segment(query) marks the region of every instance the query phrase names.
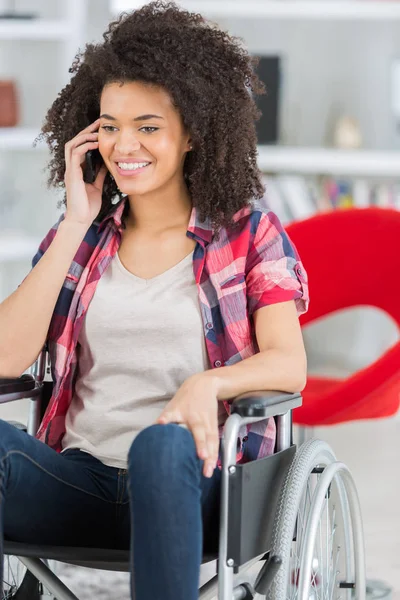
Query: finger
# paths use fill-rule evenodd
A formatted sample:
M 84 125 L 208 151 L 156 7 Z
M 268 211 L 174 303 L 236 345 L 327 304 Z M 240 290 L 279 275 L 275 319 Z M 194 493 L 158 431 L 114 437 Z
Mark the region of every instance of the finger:
M 101 119 L 100 118 L 100 117 L 88 125 L 86 129 L 90 131 L 94 130 L 94 129 L 98 128 Z
M 68 142 L 66 143 L 65 148 L 67 151 L 72 152 L 76 148 L 83 144 L 84 142 L 93 141 L 97 141 L 99 136 L 98 132 L 86 132 L 88 133 L 79 134 Z
M 170 418 L 168 413 L 163 413 L 165 414 L 160 415 L 156 422 L 160 424 L 165 424 L 169 422 L 170 422 L 169 419 Z
M 66 163 L 71 160 L 73 153 L 86 142 L 98 142 L 98 133 L 96 132 L 90 133 L 80 134 L 68 142 L 66 143 L 65 147 L 64 152 Z
M 212 478 L 214 471 L 216 467 L 216 462 L 212 460 L 212 461 L 208 459 L 204 462 L 203 471 L 203 475 L 208 478 Z
M 100 118 L 99 118 L 94 121 L 95 122 L 90 123 L 87 127 L 83 129 L 80 133 L 84 133 L 88 132 L 95 131 L 99 128 L 100 120 Z
M 66 165 L 65 169 L 64 182 L 68 178 L 71 173 L 74 173 L 76 168 L 80 169 L 83 165 L 85 161 L 85 155 L 87 151 L 91 150 L 98 149 L 98 142 L 89 142 L 84 144 L 81 151 L 77 154 L 73 154 L 70 160 L 66 160 Z
M 218 458 L 219 446 L 219 441 L 218 428 L 216 427 L 207 437 L 207 441 L 209 452 L 209 458 L 214 461 L 215 465 L 216 463 Z
M 103 163 L 97 175 L 94 183 L 95 187 L 100 188 L 102 188 L 106 176 L 108 172 L 108 169 L 104 163 Z
M 86 153 L 90 150 L 98 149 L 98 144 L 97 140 L 92 142 L 87 142 L 76 148 L 72 152 L 70 164 L 74 167 L 82 165 L 85 161 L 85 157 Z
M 168 411 L 170 412 L 165 412 L 161 414 L 157 421 L 158 422 L 162 424 L 171 423 L 180 423 L 182 422 L 182 418 L 179 412 L 174 412 Z
M 218 428 L 215 432 L 214 428 L 213 432 L 209 433 L 207 437 L 207 443 L 209 456 L 205 461 L 203 468 L 203 474 L 207 477 L 211 477 L 217 464 L 218 458 L 219 443 Z
M 200 459 L 207 459 L 209 455 L 208 453 L 206 431 L 204 423 L 188 423 L 190 429 L 194 438 L 195 443 L 196 447 L 197 453 Z

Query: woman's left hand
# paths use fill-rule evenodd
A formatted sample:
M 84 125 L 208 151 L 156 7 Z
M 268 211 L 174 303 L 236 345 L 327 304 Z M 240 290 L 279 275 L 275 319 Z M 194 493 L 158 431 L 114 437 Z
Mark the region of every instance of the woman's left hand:
M 197 374 L 188 378 L 169 402 L 156 422 L 157 424 L 177 423 L 186 425 L 193 435 L 199 459 L 204 459 L 203 475 L 210 478 L 217 464 L 219 445 L 217 384 L 215 379 L 206 372 Z

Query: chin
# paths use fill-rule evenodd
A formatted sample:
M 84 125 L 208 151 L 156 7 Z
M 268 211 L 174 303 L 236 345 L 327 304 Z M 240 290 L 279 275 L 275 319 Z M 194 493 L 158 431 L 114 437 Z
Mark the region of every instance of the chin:
M 121 184 L 116 180 L 117 185 L 119 190 L 124 194 L 133 194 L 142 195 L 147 193 L 153 190 L 155 186 L 139 182 L 121 182 Z

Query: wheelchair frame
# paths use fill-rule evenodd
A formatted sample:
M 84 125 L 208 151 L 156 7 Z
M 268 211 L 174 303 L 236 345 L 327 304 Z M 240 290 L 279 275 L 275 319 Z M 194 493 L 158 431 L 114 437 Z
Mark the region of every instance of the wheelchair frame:
M 292 437 L 292 410 L 302 404 L 301 393 L 292 394 L 281 392 L 261 391 L 243 394 L 233 400 L 230 415 L 225 424 L 222 442 L 222 471 L 219 546 L 218 557 L 212 557 L 209 561 L 217 559 L 216 575 L 199 589 L 199 599 L 206 600 L 218 595 L 219 600 L 249 600 L 253 598 L 255 590 L 247 583 L 234 586 L 234 577 L 241 567 L 265 559 L 271 549 L 274 519 L 285 482 L 296 452 Z M 129 571 L 129 552 L 101 550 L 101 561 L 96 561 L 96 549 L 72 549 L 68 555 L 68 548 L 49 548 L 50 552 L 46 552 L 46 548 L 11 542 L 4 542 L 4 553 L 18 557 L 31 573 L 59 600 L 79 600 L 50 569 L 42 559 L 53 559 L 72 564 L 109 570 Z M 243 425 L 263 420 L 271 417 L 276 418 L 277 434 L 274 454 L 258 460 L 243 464 L 236 464 L 237 440 L 239 430 Z M 26 391 L 18 391 L 16 384 L 10 386 L 9 393 L 0 395 L 0 402 L 6 402 L 28 397 L 31 401 L 27 432 L 35 436 L 41 417 L 40 403 L 46 370 L 46 349 L 44 348 L 31 369 L 32 375 L 23 375 L 17 382 L 25 383 Z M 281 565 L 281 557 L 270 554 L 257 580 L 256 591 L 265 594 L 272 582 Z M 365 598 L 365 590 L 358 589 L 358 600 Z M 108 554 L 113 557 L 111 561 L 103 558 Z

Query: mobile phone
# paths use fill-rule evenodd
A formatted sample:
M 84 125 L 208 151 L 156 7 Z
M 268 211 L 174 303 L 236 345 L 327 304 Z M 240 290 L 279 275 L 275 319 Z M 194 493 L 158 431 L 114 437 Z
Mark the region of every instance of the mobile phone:
M 93 149 L 95 150 L 90 150 L 86 153 L 85 157 L 84 180 L 87 183 L 93 183 L 97 176 L 102 160 L 101 156 L 98 149 Z

